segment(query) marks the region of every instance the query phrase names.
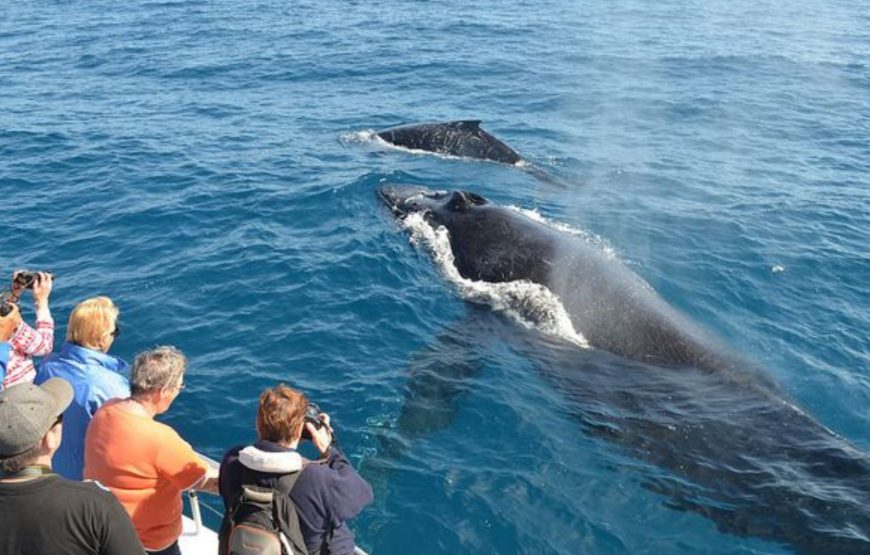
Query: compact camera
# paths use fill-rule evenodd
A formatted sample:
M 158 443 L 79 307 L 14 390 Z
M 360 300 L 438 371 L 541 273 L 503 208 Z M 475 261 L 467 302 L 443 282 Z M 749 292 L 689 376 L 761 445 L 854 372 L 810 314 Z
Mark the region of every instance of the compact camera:
M 20 287 L 27 289 L 32 289 L 34 284 L 38 278 L 38 272 L 27 270 L 20 270 L 15 273 L 13 277 L 13 282 Z M 50 272 L 44 272 L 47 274 L 53 277 Z
M 303 421 L 312 423 L 318 430 L 326 424 L 319 416 L 322 412 L 316 404 L 309 402 L 307 410 Z M 308 430 L 307 427 L 303 426 L 302 435 L 302 439 L 313 440 Z

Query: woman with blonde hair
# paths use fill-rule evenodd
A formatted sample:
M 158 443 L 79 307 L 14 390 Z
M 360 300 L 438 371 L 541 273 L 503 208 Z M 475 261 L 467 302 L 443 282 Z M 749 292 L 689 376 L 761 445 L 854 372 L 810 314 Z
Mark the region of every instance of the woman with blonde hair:
M 51 378 L 59 377 L 66 380 L 72 385 L 74 392 L 73 402 L 65 412 L 62 442 L 52 461 L 53 471 L 68 479 L 81 480 L 83 475 L 84 459 L 84 441 L 88 426 L 98 408 L 111 398 L 127 398 L 130 394 L 130 385 L 126 376 L 129 372 L 129 365 L 118 357 L 107 354 L 119 332 L 118 321 L 119 310 L 109 297 L 101 296 L 88 299 L 78 304 L 70 314 L 66 341 L 59 352 L 45 359 L 39 368 L 36 383 L 42 383 Z

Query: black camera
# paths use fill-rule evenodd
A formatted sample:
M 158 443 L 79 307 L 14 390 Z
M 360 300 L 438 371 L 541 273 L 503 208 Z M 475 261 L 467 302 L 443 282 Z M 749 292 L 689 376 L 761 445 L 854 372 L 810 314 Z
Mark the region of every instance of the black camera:
M 25 289 L 32 289 L 34 284 L 38 278 L 38 271 L 22 270 L 15 273 L 13 277 L 13 281 L 16 285 Z M 54 276 L 49 272 L 43 272 L 52 277 Z
M 320 418 L 321 410 L 316 404 L 309 402 L 304 418 L 304 422 L 311 422 L 318 430 L 324 426 L 325 426 L 325 422 Z M 312 437 L 306 426 L 303 425 L 302 434 L 302 439 L 312 440 Z

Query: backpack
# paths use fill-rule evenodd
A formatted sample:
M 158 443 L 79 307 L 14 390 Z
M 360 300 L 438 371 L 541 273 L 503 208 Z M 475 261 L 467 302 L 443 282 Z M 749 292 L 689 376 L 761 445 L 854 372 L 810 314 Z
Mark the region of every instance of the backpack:
M 298 471 L 282 476 L 278 481 L 274 488 L 264 488 L 243 481 L 242 490 L 238 500 L 230 515 L 227 555 L 308 555 L 301 530 L 295 505 L 288 496 L 302 471 Z

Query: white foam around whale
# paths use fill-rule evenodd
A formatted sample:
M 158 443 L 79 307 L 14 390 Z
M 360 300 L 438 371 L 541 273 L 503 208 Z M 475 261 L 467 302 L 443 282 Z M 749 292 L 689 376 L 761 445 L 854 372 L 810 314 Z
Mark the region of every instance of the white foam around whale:
M 543 332 L 563 338 L 587 349 L 589 344 L 583 335 L 574 329 L 569 316 L 559 299 L 545 286 L 524 280 L 501 283 L 494 283 L 470 280 L 462 277 L 456 267 L 446 227 L 440 226 L 436 229 L 431 226 L 420 213 L 413 213 L 405 217 L 402 221 L 403 226 L 410 232 L 412 244 L 429 248 L 440 271 L 457 289 L 461 297 L 469 301 L 486 304 L 497 310 L 506 314 L 524 326 L 536 328 Z
M 339 139 L 342 143 L 370 143 L 380 139 L 377 135 L 375 130 L 371 129 L 367 129 L 359 131 L 347 132 L 340 134 Z

